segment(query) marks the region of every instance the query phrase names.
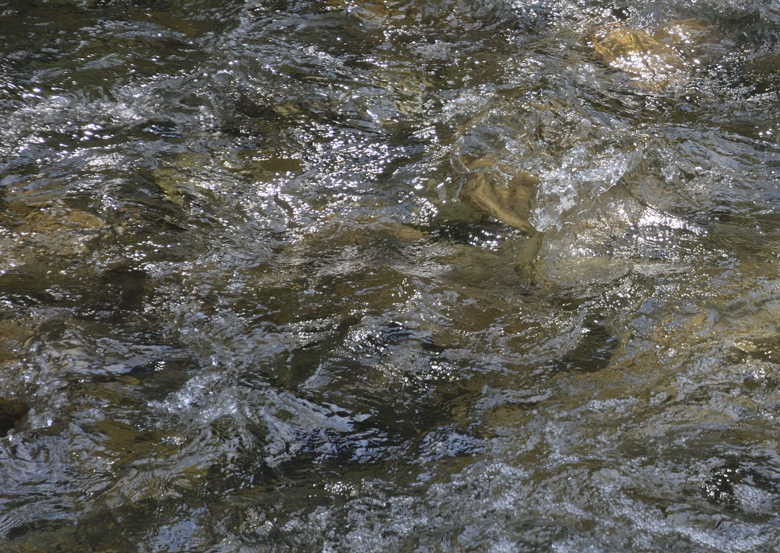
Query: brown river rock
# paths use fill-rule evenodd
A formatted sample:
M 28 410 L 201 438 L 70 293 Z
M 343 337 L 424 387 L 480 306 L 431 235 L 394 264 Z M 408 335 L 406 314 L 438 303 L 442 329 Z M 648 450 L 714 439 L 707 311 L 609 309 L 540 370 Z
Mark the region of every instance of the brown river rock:
M 621 70 L 636 76 L 645 84 L 656 86 L 665 84 L 679 71 L 685 67 L 685 63 L 681 56 L 672 48 L 656 39 L 644 30 L 624 27 L 602 29 L 593 35 L 591 45 L 595 53 L 603 63 L 615 69 Z
M 700 19 L 685 19 L 674 21 L 663 27 L 652 32 L 642 29 L 619 25 L 600 28 L 590 35 L 588 42 L 599 61 L 614 69 L 623 71 L 634 77 L 639 86 L 646 89 L 655 90 L 674 83 L 684 83 L 696 68 L 710 66 L 718 61 L 735 45 L 725 34 L 709 23 Z M 460 192 L 460 199 L 484 214 L 491 216 L 512 227 L 533 234 L 534 230 L 529 221 L 532 211 L 536 188 L 539 183 L 539 178 L 524 171 L 494 167 L 496 160 L 479 160 L 470 165 L 468 178 Z M 500 172 L 500 178 L 493 178 Z
M 21 418 L 28 412 L 29 408 L 26 403 L 19 400 L 12 399 L 0 398 L 0 436 L 5 436 L 13 428 L 14 428 Z
M 648 88 L 659 88 L 676 81 L 684 80 L 695 67 L 712 65 L 733 47 L 733 42 L 714 26 L 703 20 L 697 19 L 674 20 L 664 27 L 653 32 L 624 26 L 610 26 L 599 29 L 590 35 L 589 44 L 600 61 L 611 68 L 623 71 L 636 77 L 639 85 Z
M 481 212 L 491 216 L 512 227 L 527 233 L 533 232 L 533 228 L 529 221 L 534 196 L 539 180 L 525 171 L 514 171 L 506 183 L 495 183 L 492 172 L 472 172 L 460 192 L 460 199 L 464 201 Z

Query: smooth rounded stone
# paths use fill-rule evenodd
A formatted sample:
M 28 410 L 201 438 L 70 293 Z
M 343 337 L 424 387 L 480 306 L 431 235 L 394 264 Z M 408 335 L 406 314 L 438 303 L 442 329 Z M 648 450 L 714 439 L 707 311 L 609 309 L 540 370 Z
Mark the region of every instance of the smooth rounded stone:
M 529 220 L 532 213 L 535 190 L 539 182 L 537 178 L 522 170 L 510 170 L 502 176 L 507 178 L 494 179 L 495 170 L 489 170 L 484 172 L 474 171 L 470 174 L 460 193 L 460 199 L 484 214 L 491 216 L 512 227 L 527 233 L 533 233 L 534 229 Z M 480 161 L 472 170 L 484 166 L 490 165 L 489 161 Z
M 675 20 L 664 27 L 651 33 L 645 30 L 621 26 L 612 26 L 599 29 L 592 34 L 589 40 L 589 44 L 601 62 L 615 69 L 623 71 L 637 77 L 640 85 L 651 88 L 663 86 L 684 78 L 696 67 L 712 65 L 731 50 L 735 44 L 725 34 L 704 20 L 696 19 Z
M 656 87 L 665 85 L 676 76 L 685 68 L 685 61 L 675 50 L 668 45 L 658 40 L 642 29 L 634 29 L 626 27 L 611 28 L 601 29 L 592 35 L 590 45 L 602 63 L 614 69 L 620 70 L 638 77 L 640 83 L 647 86 Z
M 23 223 L 18 227 L 17 232 L 24 233 L 56 234 L 71 230 L 80 231 L 99 230 L 105 226 L 103 220 L 96 216 L 80 210 L 53 207 L 40 209 L 29 214 Z
M 30 212 L 14 230 L 19 236 L 28 237 L 58 255 L 73 255 L 82 253 L 86 251 L 88 242 L 97 236 L 100 231 L 106 226 L 104 221 L 96 215 L 80 210 L 57 206 L 47 206 Z

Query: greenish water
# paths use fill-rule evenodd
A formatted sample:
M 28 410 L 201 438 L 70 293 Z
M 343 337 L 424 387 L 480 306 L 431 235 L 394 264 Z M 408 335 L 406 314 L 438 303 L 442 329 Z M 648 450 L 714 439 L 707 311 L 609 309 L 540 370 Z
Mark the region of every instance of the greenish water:
M 300 1 L 0 0 L 0 485 L 0 552 L 138 552 L 768 552 L 780 549 L 780 331 L 780 142 L 780 9 L 774 2 L 705 0 L 612 3 L 587 0 Z M 519 190 L 513 204 L 489 208 L 469 191 Z

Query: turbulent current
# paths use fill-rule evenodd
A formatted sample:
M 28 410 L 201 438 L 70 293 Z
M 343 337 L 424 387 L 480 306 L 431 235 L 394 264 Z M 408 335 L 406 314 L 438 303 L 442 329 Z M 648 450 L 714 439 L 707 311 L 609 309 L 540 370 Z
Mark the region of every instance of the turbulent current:
M 774 552 L 780 547 L 780 3 L 755 0 L 385 0 L 0 0 L 0 553 L 117 553 Z

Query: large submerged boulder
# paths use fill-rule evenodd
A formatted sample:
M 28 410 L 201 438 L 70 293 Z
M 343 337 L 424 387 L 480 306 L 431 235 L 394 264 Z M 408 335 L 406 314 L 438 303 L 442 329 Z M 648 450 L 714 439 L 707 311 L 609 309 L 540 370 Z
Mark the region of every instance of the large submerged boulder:
M 698 19 L 675 20 L 664 27 L 651 32 L 647 30 L 620 25 L 616 25 L 600 28 L 591 34 L 588 42 L 599 61 L 614 69 L 626 72 L 634 77 L 639 85 L 648 88 L 659 88 L 676 81 L 684 80 L 697 68 L 711 65 L 724 56 L 733 46 L 733 42 L 723 33 L 708 22 Z
M 681 56 L 672 48 L 656 39 L 644 30 L 623 27 L 608 29 L 602 29 L 595 33 L 591 40 L 591 46 L 601 62 L 614 69 L 620 70 L 638 77 L 641 83 L 653 86 L 660 86 L 667 83 L 684 69 L 685 63 Z
M 696 72 L 717 65 L 734 48 L 734 42 L 715 26 L 701 19 L 674 20 L 657 30 L 647 30 L 622 24 L 600 27 L 589 35 L 588 44 L 597 60 L 613 69 L 626 73 L 636 85 L 647 90 L 659 91 L 670 85 L 685 85 Z M 468 172 L 460 191 L 460 199 L 484 215 L 494 217 L 507 225 L 533 235 L 536 231 L 530 221 L 536 207 L 536 197 L 541 177 L 522 170 L 488 150 L 471 155 L 470 161 L 462 162 Z M 485 117 L 476 117 L 464 128 L 464 136 L 472 132 L 481 136 L 480 127 L 503 127 L 502 123 L 491 120 L 486 124 Z M 549 138 L 543 134 L 541 140 L 547 143 L 557 143 L 553 132 Z M 590 128 L 590 121 L 576 123 L 584 129 Z M 576 146 L 576 141 L 565 147 Z M 559 126 L 568 122 L 558 121 Z

